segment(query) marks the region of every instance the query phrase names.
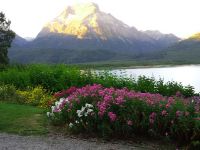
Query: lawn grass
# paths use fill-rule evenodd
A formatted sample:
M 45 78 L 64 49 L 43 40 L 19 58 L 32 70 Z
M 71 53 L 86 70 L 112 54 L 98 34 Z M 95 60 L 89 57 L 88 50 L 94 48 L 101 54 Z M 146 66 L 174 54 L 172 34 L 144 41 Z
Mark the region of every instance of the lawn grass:
M 0 102 L 0 132 L 15 133 L 15 134 L 26 135 L 41 135 L 47 133 L 47 129 L 46 127 L 47 123 L 47 119 L 45 115 L 44 109 L 39 108 L 31 106 L 14 104 L 2 102 Z

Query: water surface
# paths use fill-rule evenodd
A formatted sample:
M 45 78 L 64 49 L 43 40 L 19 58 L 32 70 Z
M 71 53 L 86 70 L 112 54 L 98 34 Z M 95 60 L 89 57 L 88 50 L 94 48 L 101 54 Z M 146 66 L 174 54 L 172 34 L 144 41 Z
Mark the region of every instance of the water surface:
M 185 86 L 190 85 L 194 87 L 196 92 L 200 92 L 200 65 L 189 65 L 185 66 L 180 66 L 166 67 L 150 68 L 146 68 L 128 69 L 120 69 L 112 70 L 112 73 L 116 73 L 117 75 L 121 75 L 129 77 L 131 77 L 131 76 L 136 78 L 141 75 L 144 75 L 148 77 L 153 77 L 157 80 L 161 79 L 160 78 L 164 79 L 165 82 L 169 81 L 173 81 L 180 82 Z

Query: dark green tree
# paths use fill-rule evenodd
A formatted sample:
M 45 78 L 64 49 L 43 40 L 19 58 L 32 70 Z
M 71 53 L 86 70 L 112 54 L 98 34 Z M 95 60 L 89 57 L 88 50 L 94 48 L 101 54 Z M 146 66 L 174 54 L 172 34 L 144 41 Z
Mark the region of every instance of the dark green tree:
M 6 19 L 5 14 L 1 12 L 0 13 L 0 64 L 8 64 L 9 62 L 9 60 L 7 54 L 8 53 L 8 49 L 11 45 L 13 38 L 14 40 L 15 34 L 11 29 L 10 31 L 10 27 L 11 21 L 7 20 Z

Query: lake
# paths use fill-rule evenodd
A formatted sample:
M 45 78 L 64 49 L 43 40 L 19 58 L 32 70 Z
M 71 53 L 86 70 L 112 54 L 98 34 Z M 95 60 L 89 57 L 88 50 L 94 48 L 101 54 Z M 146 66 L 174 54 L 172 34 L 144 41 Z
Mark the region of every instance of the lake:
M 165 82 L 169 81 L 173 81 L 180 82 L 185 86 L 190 85 L 194 87 L 196 92 L 200 92 L 200 65 L 189 65 L 185 66 L 178 66 L 166 67 L 148 68 L 127 69 L 120 69 L 112 70 L 112 73 L 116 73 L 117 75 L 121 75 L 129 77 L 133 76 L 132 77 L 136 78 L 141 75 L 144 75 L 148 77 L 153 77 L 157 80 L 161 79 L 160 78 L 164 79 Z

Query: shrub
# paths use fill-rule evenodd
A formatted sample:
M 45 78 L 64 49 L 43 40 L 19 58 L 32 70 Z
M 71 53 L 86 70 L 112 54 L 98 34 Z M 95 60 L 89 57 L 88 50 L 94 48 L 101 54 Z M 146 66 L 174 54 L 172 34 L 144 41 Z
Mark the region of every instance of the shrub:
M 18 90 L 12 85 L 1 85 L 0 88 L 0 101 L 12 102 L 15 103 L 26 104 L 43 107 L 45 108 L 49 107 L 49 102 L 52 98 L 48 92 L 43 88 L 40 86 L 33 88 L 34 87 L 30 87 L 25 90 Z
M 47 95 L 47 91 L 45 90 L 40 86 L 34 88 L 30 87 L 28 89 L 24 91 L 17 90 L 16 92 L 19 97 L 19 98 L 21 102 L 21 103 L 37 106 L 44 107 L 44 108 L 48 106 L 49 101 L 51 98 L 51 97 L 48 93 Z
M 14 102 L 16 100 L 17 102 L 18 98 L 18 95 L 16 94 L 16 90 L 15 86 L 11 85 L 1 85 L 0 88 L 0 101 L 7 101 Z
M 55 92 L 63 90 L 68 88 L 72 86 L 80 87 L 84 86 L 88 84 L 92 84 L 97 83 L 103 85 L 104 87 L 108 87 L 123 88 L 125 87 L 131 90 L 154 93 L 159 93 L 163 95 L 168 96 L 175 95 L 177 91 L 180 91 L 184 96 L 189 97 L 195 95 L 194 88 L 190 86 L 184 87 L 181 83 L 171 82 L 165 83 L 161 80 L 157 81 L 155 79 L 146 77 L 141 75 L 137 80 L 133 78 L 127 78 L 122 76 L 118 76 L 106 71 L 95 73 L 95 71 L 87 70 L 82 70 L 64 65 L 27 65 L 25 66 L 17 66 L 9 67 L 0 72 L 0 84 L 9 84 L 13 85 L 20 90 L 24 90 L 28 87 L 34 87 L 41 86 L 50 92 Z
M 162 136 L 166 136 L 176 140 L 181 143 L 186 142 L 190 142 L 191 139 L 200 128 L 199 119 L 200 115 L 199 111 L 200 103 L 200 97 L 195 97 L 186 99 L 181 97 L 165 97 L 159 94 L 154 94 L 131 91 L 125 88 L 121 89 L 107 88 L 97 84 L 89 85 L 75 90 L 68 96 L 60 98 L 51 108 L 51 111 L 47 113 L 52 122 L 58 124 L 66 124 L 69 130 L 73 132 L 96 133 L 101 136 L 130 136 L 136 134 Z

